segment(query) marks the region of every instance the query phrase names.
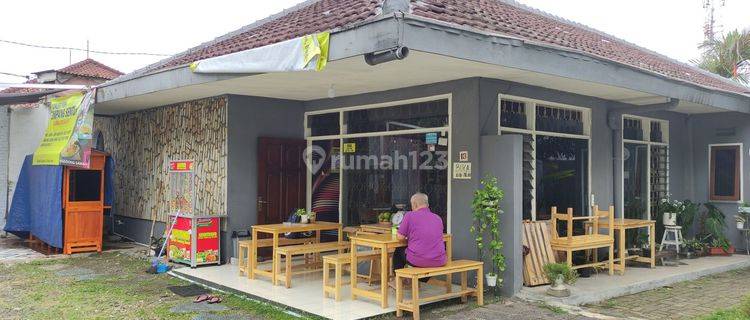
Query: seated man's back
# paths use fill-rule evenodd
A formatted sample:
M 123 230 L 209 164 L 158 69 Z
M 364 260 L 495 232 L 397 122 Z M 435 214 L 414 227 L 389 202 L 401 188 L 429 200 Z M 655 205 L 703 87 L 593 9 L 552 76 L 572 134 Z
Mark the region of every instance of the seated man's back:
M 398 233 L 407 238 L 408 245 L 406 249 L 406 259 L 410 265 L 418 267 L 436 267 L 446 265 L 446 254 L 445 245 L 443 239 L 443 223 L 441 218 L 437 215 L 431 212 L 428 207 L 424 207 L 407 213 L 399 227 Z

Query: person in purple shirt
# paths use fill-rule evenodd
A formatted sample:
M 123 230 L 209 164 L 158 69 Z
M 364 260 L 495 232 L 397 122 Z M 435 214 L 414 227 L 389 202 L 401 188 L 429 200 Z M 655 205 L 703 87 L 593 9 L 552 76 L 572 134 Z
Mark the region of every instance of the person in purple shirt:
M 416 193 L 411 198 L 411 203 L 412 211 L 406 213 L 399 227 L 397 234 L 398 238 L 407 240 L 407 248 L 400 247 L 396 249 L 393 256 L 393 270 L 405 268 L 407 264 L 416 267 L 436 267 L 445 266 L 447 257 L 443 237 L 443 221 L 438 215 L 430 211 L 428 201 L 428 196 L 423 193 Z

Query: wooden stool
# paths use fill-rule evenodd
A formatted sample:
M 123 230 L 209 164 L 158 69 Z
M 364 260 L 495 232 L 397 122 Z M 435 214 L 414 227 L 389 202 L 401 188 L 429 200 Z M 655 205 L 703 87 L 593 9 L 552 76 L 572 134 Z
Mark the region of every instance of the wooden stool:
M 323 290 L 325 298 L 329 297 L 329 294 L 333 294 L 335 300 L 340 302 L 340 296 L 341 286 L 349 283 L 343 283 L 342 279 L 344 267 L 351 264 L 351 254 L 348 253 L 323 256 Z M 375 251 L 370 251 L 366 252 L 358 252 L 358 258 L 369 259 L 371 264 L 372 265 L 380 256 L 379 252 Z M 358 277 L 371 278 L 370 274 L 366 276 L 358 274 L 357 270 L 357 266 L 350 267 L 350 277 L 350 281 L 358 281 L 351 278 Z M 331 267 L 334 269 L 334 281 L 333 285 L 329 285 L 329 279 Z
M 663 251 L 664 247 L 667 246 L 674 245 L 678 254 L 680 250 L 680 246 L 684 240 L 681 232 L 682 226 L 672 226 L 666 225 L 662 240 L 660 246 L 659 251 Z M 673 234 L 673 240 L 668 240 L 668 234 Z
M 239 275 L 242 276 L 244 271 L 245 276 L 249 273 L 250 259 L 249 261 L 250 252 L 253 240 L 242 240 L 238 242 L 238 265 Z

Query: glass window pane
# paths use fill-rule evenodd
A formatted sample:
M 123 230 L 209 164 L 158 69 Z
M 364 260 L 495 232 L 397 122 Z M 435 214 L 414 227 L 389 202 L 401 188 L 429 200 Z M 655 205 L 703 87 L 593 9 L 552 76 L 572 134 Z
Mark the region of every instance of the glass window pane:
M 624 208 L 625 218 L 638 219 L 647 219 L 648 193 L 647 195 L 648 185 L 647 167 L 648 165 L 648 146 L 639 144 L 629 143 L 625 143 L 623 152 L 624 166 L 623 170 L 624 188 Z
M 501 100 L 500 107 L 500 112 L 501 116 L 500 125 L 501 127 L 527 129 L 527 125 L 526 104 L 522 102 L 515 101 L 509 100 Z
M 339 192 L 340 178 L 340 167 L 337 161 L 339 158 L 340 142 L 339 138 L 334 140 L 328 140 L 314 141 L 313 144 L 318 152 L 312 152 L 312 158 L 313 170 L 320 168 L 313 172 L 312 180 L 311 203 L 311 210 L 316 213 L 316 217 L 318 221 L 339 222 L 339 204 L 340 196 Z
M 711 178 L 712 190 L 712 196 L 718 200 L 739 200 L 738 166 L 739 152 L 739 146 L 720 146 L 712 147 L 712 166 L 711 170 L 713 174 Z
M 537 220 L 549 220 L 551 207 L 557 206 L 562 213 L 568 208 L 573 208 L 575 215 L 580 216 L 588 214 L 588 141 L 583 139 L 566 138 L 537 135 L 536 162 L 536 181 L 537 207 L 536 212 Z
M 539 105 L 538 104 L 536 112 L 536 131 L 554 132 L 580 135 L 583 134 L 584 127 L 583 114 L 581 111 L 562 108 Z
M 663 139 L 663 135 L 661 123 L 657 121 L 652 121 L 650 127 L 650 141 L 653 142 L 664 142 Z
M 340 131 L 340 114 L 337 112 L 334 113 L 318 114 L 308 116 L 308 127 L 310 131 L 311 136 L 317 136 L 338 135 Z
M 380 132 L 406 130 L 426 128 L 447 127 L 449 115 L 448 112 L 448 100 L 439 100 L 389 107 L 365 109 L 345 112 L 344 115 L 347 127 L 347 133 L 351 134 L 355 133 Z
M 643 141 L 644 137 L 642 125 L 642 121 L 637 119 L 631 119 L 625 118 L 623 121 L 623 138 L 627 140 L 634 140 Z
M 669 166 L 669 151 L 667 146 L 651 146 L 651 195 L 650 199 L 651 207 L 651 219 L 653 220 L 657 211 L 658 200 L 668 197 L 668 186 L 669 174 L 668 170 Z
M 432 134 L 417 134 L 344 139 L 343 150 L 355 150 L 354 152 L 344 153 L 342 161 L 342 196 L 345 225 L 355 225 L 376 223 L 378 214 L 384 211 L 393 211 L 395 206 L 402 205 L 409 210 L 411 194 L 422 191 L 428 195 L 431 210 L 443 218 L 444 226 L 447 227 L 447 163 L 447 133 L 436 133 L 439 140 L 435 143 Z

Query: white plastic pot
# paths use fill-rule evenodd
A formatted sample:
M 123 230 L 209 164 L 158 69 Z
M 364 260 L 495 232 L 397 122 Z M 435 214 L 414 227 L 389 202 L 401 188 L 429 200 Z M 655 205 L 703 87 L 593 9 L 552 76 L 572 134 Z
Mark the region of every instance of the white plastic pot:
M 306 215 L 302 215 L 304 216 L 300 216 L 300 223 L 305 224 L 309 223 L 309 217 Z
M 489 274 L 488 274 L 485 275 L 487 284 L 489 287 L 495 287 L 497 284 L 497 275 Z
M 663 215 L 663 225 L 668 226 L 675 226 L 677 223 L 677 215 L 678 214 L 674 213 L 665 212 Z
M 736 224 L 737 229 L 741 230 L 744 229 L 744 223 L 745 225 L 744 221 L 737 221 Z

